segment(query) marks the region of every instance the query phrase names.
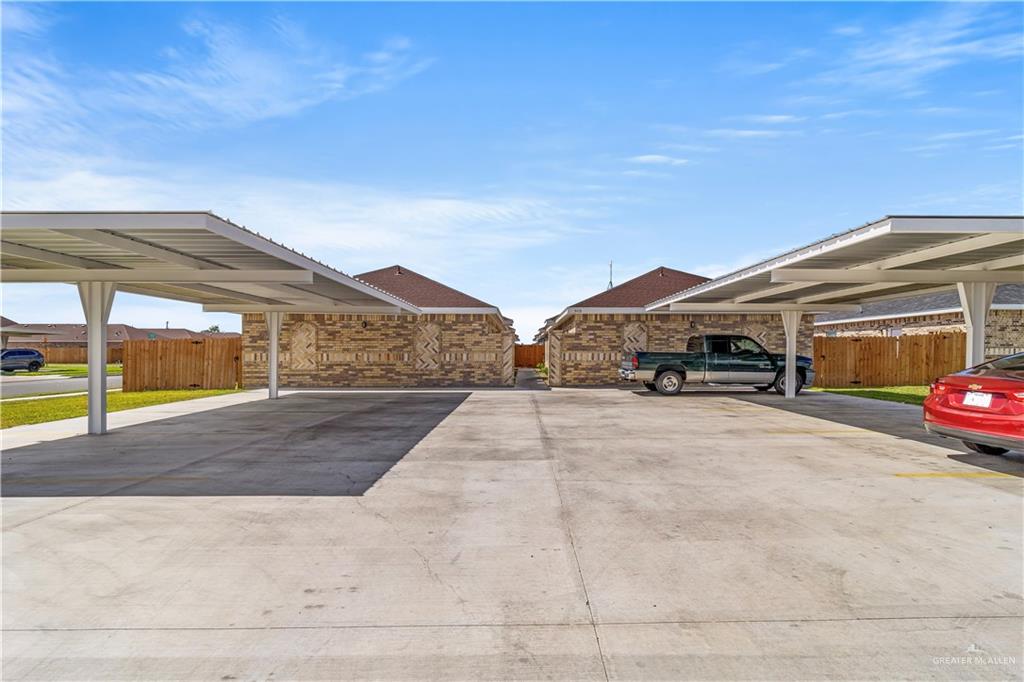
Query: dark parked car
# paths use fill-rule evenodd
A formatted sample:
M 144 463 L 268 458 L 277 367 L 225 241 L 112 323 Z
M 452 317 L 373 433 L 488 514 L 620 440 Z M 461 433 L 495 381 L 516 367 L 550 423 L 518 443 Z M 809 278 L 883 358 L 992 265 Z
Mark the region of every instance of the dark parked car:
M 924 404 L 924 427 L 931 433 L 960 440 L 971 450 L 986 454 L 1002 454 L 1010 450 L 1024 451 L 1024 352 L 996 359 L 966 370 L 937 379 L 931 386 L 931 391 Z
M 0 371 L 11 372 L 18 370 L 26 370 L 30 372 L 35 372 L 45 365 L 44 356 L 39 351 L 32 349 L 4 349 L 0 355 Z

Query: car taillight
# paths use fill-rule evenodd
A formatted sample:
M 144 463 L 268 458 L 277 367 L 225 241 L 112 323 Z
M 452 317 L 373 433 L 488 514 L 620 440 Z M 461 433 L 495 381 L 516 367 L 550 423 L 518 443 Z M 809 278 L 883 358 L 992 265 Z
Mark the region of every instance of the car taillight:
M 940 381 L 937 380 L 930 385 L 930 392 L 933 394 L 944 394 L 948 391 L 948 386 Z
M 1007 393 L 1007 397 L 1013 400 L 1017 401 L 1024 402 L 1024 392 L 1013 392 L 1011 393 Z
M 638 357 L 637 355 L 633 355 L 631 359 L 631 364 L 633 369 L 638 369 L 639 363 Z

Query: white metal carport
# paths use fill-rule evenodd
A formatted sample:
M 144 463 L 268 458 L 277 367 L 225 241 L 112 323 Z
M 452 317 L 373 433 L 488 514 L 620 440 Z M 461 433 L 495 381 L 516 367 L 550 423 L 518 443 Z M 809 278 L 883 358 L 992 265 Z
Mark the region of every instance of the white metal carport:
M 89 434 L 106 433 L 106 327 L 115 293 L 121 291 L 201 304 L 207 312 L 263 312 L 268 325 L 268 397 L 277 398 L 278 340 L 282 316 L 288 312 L 381 313 L 420 313 L 418 307 L 209 212 L 3 212 L 0 216 L 0 279 L 5 283 L 70 283 L 78 286 L 87 325 Z
M 791 251 L 654 302 L 646 309 L 683 313 L 746 312 L 780 312 L 786 333 L 786 397 L 794 398 L 796 339 L 802 315 L 829 310 L 856 310 L 860 304 L 953 288 L 959 292 L 968 332 L 966 367 L 984 361 L 985 322 L 997 283 L 1024 283 L 1024 216 L 888 216 L 879 220 Z

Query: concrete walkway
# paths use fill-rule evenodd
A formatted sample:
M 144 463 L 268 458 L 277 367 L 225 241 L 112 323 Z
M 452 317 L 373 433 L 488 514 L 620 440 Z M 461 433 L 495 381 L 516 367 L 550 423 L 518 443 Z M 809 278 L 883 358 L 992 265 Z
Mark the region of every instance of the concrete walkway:
M 4 679 L 473 679 L 1012 679 L 1020 676 L 1022 610 L 1022 466 L 1003 457 L 964 462 L 960 450 L 842 423 L 843 411 L 871 409 L 838 395 L 800 396 L 835 419 L 822 419 L 783 408 L 782 398 L 752 401 L 726 394 L 668 398 L 619 390 L 319 393 L 266 401 L 258 393 L 229 396 L 236 404 L 127 425 L 104 437 L 63 438 L 5 450 L 3 457 Z M 897 410 L 879 422 L 899 420 L 909 429 L 911 413 Z

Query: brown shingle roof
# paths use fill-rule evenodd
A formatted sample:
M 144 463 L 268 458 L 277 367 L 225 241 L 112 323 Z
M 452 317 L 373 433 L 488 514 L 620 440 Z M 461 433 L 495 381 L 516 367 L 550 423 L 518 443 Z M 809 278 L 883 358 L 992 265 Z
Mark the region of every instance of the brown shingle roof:
M 612 288 L 583 300 L 569 307 L 642 307 L 659 299 L 710 280 L 701 276 L 661 266 Z
M 409 302 L 418 307 L 431 307 L 435 308 L 452 307 L 494 307 L 492 305 L 398 265 L 388 267 L 357 275 L 356 278 Z

